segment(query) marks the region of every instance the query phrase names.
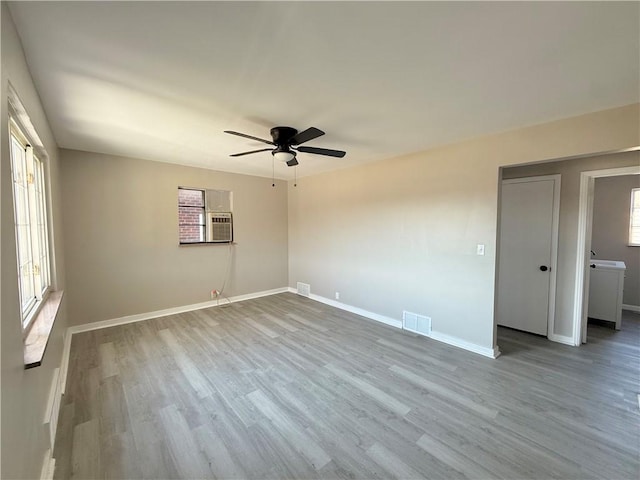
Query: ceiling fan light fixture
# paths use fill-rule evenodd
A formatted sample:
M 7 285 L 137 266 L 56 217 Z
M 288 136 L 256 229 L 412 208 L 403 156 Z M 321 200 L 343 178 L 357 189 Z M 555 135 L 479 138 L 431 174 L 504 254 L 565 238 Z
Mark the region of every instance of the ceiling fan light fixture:
M 276 151 L 272 153 L 275 160 L 280 161 L 286 163 L 290 161 L 295 158 L 295 154 L 293 152 L 289 151 Z

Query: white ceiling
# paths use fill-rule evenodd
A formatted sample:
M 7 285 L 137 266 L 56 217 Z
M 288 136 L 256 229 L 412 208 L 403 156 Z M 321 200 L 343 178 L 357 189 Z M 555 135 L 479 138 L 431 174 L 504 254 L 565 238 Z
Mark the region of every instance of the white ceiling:
M 298 177 L 421 150 L 482 135 L 627 104 L 639 102 L 640 4 L 601 2 L 538 3 L 308 2 L 20 2 L 9 4 L 35 82 L 58 144 L 65 148 L 93 151 L 271 177 L 271 154 L 267 152 L 233 159 L 228 154 L 266 147 L 261 143 L 222 133 L 229 129 L 268 139 L 270 126 L 287 125 L 301 130 L 314 125 L 327 133 L 308 145 L 348 151 L 344 159 L 299 154 Z M 293 169 L 278 164 L 276 177 L 293 178 Z

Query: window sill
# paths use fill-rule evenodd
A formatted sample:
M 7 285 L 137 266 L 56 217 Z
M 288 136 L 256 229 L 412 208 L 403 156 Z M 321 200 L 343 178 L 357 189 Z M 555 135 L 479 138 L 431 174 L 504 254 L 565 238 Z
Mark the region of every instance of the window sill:
M 216 242 L 210 241 L 206 241 L 208 242 L 181 242 L 179 243 L 179 247 L 197 246 L 202 245 L 236 245 L 238 244 L 234 241 L 230 242 L 226 241 Z
M 41 365 L 48 342 L 63 296 L 63 291 L 56 291 L 50 293 L 44 304 L 38 313 L 30 328 L 24 341 L 24 357 L 25 369 L 33 368 Z

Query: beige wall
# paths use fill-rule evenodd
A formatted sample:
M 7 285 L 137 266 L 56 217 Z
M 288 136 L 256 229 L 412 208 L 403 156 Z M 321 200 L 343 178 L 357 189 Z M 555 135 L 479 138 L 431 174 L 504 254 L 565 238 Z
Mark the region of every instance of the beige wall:
M 632 152 L 612 155 L 604 155 L 581 159 L 577 159 L 511 168 L 504 168 L 503 173 L 503 178 L 515 178 L 542 175 L 561 174 L 560 217 L 559 232 L 557 286 L 556 294 L 555 333 L 564 336 L 572 336 L 577 252 L 578 226 L 579 191 L 580 187 L 580 172 L 594 170 L 631 166 L 637 166 L 640 161 L 640 152 Z
M 403 309 L 432 316 L 434 331 L 486 348 L 493 348 L 495 333 L 493 321 L 499 169 L 503 166 L 638 146 L 638 104 L 473 140 L 374 164 L 302 179 L 297 188 L 278 181 L 275 190 L 266 179 L 75 151 L 58 151 L 27 68 L 24 55 L 7 8 L 3 2 L 0 148 L 1 263 L 2 459 L 1 478 L 38 478 L 47 443 L 42 421 L 53 369 L 60 364 L 63 330 L 67 324 L 65 309 L 74 325 L 209 300 L 209 291 L 222 283 L 227 247 L 215 246 L 177 247 L 177 185 L 233 190 L 236 246 L 228 295 L 238 295 L 303 282 L 311 283 L 312 292 L 330 298 L 340 290 L 341 302 L 399 319 Z M 24 371 L 17 288 L 16 262 L 7 132 L 7 85 L 9 80 L 20 96 L 50 155 L 52 216 L 58 288 L 65 287 L 65 298 L 42 367 Z M 475 256 L 476 243 L 486 244 L 486 256 Z
M 499 167 L 632 147 L 640 145 L 638 104 L 499 134 L 372 164 L 301 179 L 296 188 L 289 184 L 289 285 L 294 288 L 298 281 L 311 284 L 311 292 L 330 299 L 339 291 L 341 302 L 396 319 L 406 310 L 430 316 L 434 331 L 488 349 L 494 346 L 494 297 Z M 486 256 L 475 256 L 477 243 L 486 244 Z M 565 333 L 564 324 L 560 321 L 560 330 Z
M 221 289 L 228 261 L 229 247 L 225 245 L 178 246 L 178 186 L 229 190 L 233 191 L 234 235 L 233 259 L 225 295 L 231 296 L 273 289 L 287 286 L 287 190 L 285 181 L 277 181 L 274 189 L 271 179 L 226 173 L 149 161 L 61 149 L 65 244 L 67 262 L 68 308 L 70 325 L 81 324 L 208 301 L 212 289 Z
M 1 464 L 0 477 L 10 479 L 24 478 L 29 479 L 39 478 L 43 459 L 48 446 L 48 441 L 43 423 L 45 409 L 54 369 L 60 365 L 64 332 L 66 328 L 65 301 L 64 299 L 51 335 L 42 366 L 24 370 L 23 346 L 17 280 L 15 235 L 8 133 L 8 81 L 17 93 L 44 145 L 49 157 L 48 167 L 51 181 L 49 189 L 52 221 L 51 242 L 54 248 L 55 279 L 57 288 L 64 289 L 64 261 L 61 248 L 62 238 L 58 158 L 58 151 L 28 70 L 22 48 L 5 1 L 1 6 L 1 51 L 2 67 L 0 105 L 0 203 L 1 217 L 0 258 L 2 267 L 0 280 L 1 300 L 0 332 L 1 344 Z
M 592 249 L 596 254 L 595 258 L 624 261 L 627 268 L 625 273 L 623 303 L 629 305 L 640 307 L 640 246 L 629 246 L 629 225 L 631 190 L 635 188 L 640 188 L 640 175 L 627 175 L 623 176 L 595 178 L 593 213 L 592 240 Z

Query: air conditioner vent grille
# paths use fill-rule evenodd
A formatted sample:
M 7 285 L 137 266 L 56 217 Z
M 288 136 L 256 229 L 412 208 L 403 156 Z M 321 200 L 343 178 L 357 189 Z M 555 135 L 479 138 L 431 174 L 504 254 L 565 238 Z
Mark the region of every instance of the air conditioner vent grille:
M 233 227 L 232 214 L 229 212 L 210 212 L 208 215 L 209 230 L 208 228 L 209 237 L 208 241 L 212 242 L 229 243 L 233 241 Z

